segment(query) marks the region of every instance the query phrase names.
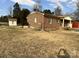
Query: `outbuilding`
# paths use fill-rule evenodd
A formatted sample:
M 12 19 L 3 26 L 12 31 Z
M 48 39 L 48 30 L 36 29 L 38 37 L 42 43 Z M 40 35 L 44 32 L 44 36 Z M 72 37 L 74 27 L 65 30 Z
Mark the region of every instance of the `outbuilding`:
M 9 26 L 17 26 L 17 19 L 16 18 L 12 18 L 12 17 L 8 19 Z
M 75 20 L 74 20 L 72 24 L 72 28 L 77 29 L 79 29 L 79 21 Z

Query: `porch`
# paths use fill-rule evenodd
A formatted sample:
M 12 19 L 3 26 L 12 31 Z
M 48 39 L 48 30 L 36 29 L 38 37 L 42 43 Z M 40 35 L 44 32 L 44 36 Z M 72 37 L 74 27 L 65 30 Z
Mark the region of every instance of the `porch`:
M 60 19 L 59 23 L 60 21 L 60 26 L 63 28 L 68 28 L 66 27 L 72 28 L 72 19 L 69 17 L 65 17 L 61 19 Z

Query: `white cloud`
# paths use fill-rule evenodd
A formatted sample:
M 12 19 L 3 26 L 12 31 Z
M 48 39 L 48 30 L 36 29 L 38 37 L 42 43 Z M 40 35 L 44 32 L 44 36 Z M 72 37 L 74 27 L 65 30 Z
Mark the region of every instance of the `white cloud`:
M 63 9 L 63 7 L 60 2 L 60 0 L 46 0 L 51 3 L 48 5 L 51 5 L 55 4 L 56 6 L 54 7 L 58 6 L 62 7 L 60 8 Z
M 47 0 L 50 4 L 48 5 L 52 5 L 55 4 L 56 6 L 60 6 L 62 10 L 63 10 L 65 6 L 69 7 L 70 6 L 74 7 L 72 8 L 76 7 L 76 1 L 78 0 Z M 66 4 L 65 5 L 64 7 L 62 3 Z
M 76 9 L 76 4 L 77 0 L 71 0 L 71 1 L 66 3 L 67 7 L 71 8 Z
M 36 3 L 32 0 L 10 0 L 13 2 L 18 2 L 20 4 L 31 6 L 34 6 L 32 5 Z

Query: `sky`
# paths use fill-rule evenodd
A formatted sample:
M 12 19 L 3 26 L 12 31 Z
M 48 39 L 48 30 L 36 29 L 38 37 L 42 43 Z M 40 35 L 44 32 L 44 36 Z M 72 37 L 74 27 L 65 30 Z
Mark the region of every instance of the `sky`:
M 52 11 L 54 11 L 57 6 L 61 6 L 59 7 L 61 8 L 63 13 L 71 13 L 75 11 L 76 10 L 76 6 L 77 0 L 41 0 L 41 3 L 40 3 L 42 7 L 42 10 L 49 9 Z M 21 8 L 26 8 L 30 10 L 32 10 L 34 4 L 36 3 L 35 0 L 0 0 L 0 16 L 8 15 L 10 10 L 12 9 L 14 4 L 17 2 L 19 3 Z

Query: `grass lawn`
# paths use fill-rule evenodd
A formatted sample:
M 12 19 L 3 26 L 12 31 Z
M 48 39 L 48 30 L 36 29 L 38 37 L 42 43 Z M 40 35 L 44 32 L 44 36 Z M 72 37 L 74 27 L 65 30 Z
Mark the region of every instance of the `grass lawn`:
M 6 26 L 2 27 L 1 25 L 0 30 L 0 57 L 10 57 L 8 58 L 13 57 L 55 57 L 53 58 L 57 57 L 57 55 L 60 49 L 62 48 L 66 49 L 68 53 L 69 53 L 71 57 L 79 57 L 79 32 L 71 31 L 63 31 L 65 30 L 61 31 L 62 30 L 52 31 L 46 32 L 38 31 L 31 29 L 26 28 L 22 29 L 24 28 L 6 27 L 8 26 L 4 27 Z

